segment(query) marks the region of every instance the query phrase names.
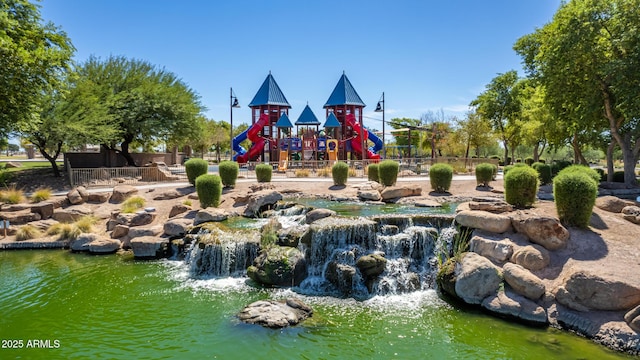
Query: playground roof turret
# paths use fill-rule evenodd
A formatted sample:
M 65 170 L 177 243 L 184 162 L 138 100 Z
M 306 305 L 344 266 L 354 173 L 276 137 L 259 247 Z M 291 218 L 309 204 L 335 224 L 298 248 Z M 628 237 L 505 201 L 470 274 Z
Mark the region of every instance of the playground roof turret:
M 281 116 L 275 124 L 277 128 L 293 128 L 293 126 L 289 118 L 285 112 L 282 112 Z
M 284 95 L 273 77 L 269 71 L 269 74 L 248 106 L 251 107 L 265 105 L 276 105 L 283 106 L 291 108 L 291 106 Z
M 340 105 L 347 105 L 366 106 L 344 73 L 343 73 L 332 93 L 323 108 Z
M 330 112 L 330 113 L 325 122 L 323 127 L 328 128 L 339 128 L 341 125 L 337 118 L 336 117 L 333 112 Z
M 315 115 L 311 109 L 308 105 L 306 105 L 299 117 L 295 123 L 295 125 L 299 126 L 300 125 L 320 125 L 320 122 Z

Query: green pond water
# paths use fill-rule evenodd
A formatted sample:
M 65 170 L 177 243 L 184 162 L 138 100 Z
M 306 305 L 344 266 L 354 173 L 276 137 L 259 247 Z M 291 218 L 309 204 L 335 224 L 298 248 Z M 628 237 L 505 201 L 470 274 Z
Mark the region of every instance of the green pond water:
M 22 349 L 0 348 L 0 359 L 357 359 L 620 359 L 632 357 L 616 353 L 573 334 L 552 329 L 536 329 L 514 324 L 473 311 L 457 309 L 440 300 L 434 291 L 419 292 L 402 296 L 376 297 L 364 302 L 326 297 L 300 296 L 289 290 L 260 289 L 249 286 L 244 279 L 193 280 L 188 277 L 184 263 L 176 261 L 137 261 L 118 255 L 97 257 L 57 250 L 0 252 L 0 336 L 3 346 L 22 341 Z M 273 330 L 239 323 L 234 315 L 246 305 L 260 299 L 280 299 L 288 296 L 297 296 L 315 308 L 314 316 L 302 326 L 280 330 Z M 53 348 L 34 348 L 34 340 L 48 345 Z

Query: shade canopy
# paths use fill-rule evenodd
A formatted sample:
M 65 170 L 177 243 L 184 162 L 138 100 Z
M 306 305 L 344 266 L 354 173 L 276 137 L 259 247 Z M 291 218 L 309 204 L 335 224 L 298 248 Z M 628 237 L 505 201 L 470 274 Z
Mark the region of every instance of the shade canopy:
M 275 124 L 277 128 L 292 128 L 293 126 L 289 118 L 286 113 L 282 112 L 281 116 L 277 122 Z
M 325 122 L 324 125 L 325 128 L 337 128 L 341 126 L 340 122 L 338 120 L 332 111 L 330 113 Z

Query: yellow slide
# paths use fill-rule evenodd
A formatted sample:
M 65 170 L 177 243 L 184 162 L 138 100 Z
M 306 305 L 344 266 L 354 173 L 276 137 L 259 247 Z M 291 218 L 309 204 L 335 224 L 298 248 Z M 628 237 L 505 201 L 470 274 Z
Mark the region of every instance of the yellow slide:
M 280 172 L 284 172 L 287 170 L 288 166 L 288 155 L 289 155 L 287 150 L 282 150 L 280 151 L 279 160 L 278 171 Z
M 337 159 L 338 153 L 338 140 L 334 139 L 331 139 L 327 141 L 326 151 L 328 155 L 328 159 L 330 162 L 330 164 L 334 164 Z

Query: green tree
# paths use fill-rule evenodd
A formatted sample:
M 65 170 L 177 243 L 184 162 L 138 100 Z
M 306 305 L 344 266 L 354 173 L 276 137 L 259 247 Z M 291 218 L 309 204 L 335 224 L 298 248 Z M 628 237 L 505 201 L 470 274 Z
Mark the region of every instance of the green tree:
M 420 127 L 422 123 L 420 119 L 400 118 L 394 118 L 388 123 L 397 131 L 392 131 L 396 144 L 396 146 L 401 147 L 405 157 L 412 156 L 409 153 L 409 143 L 411 143 L 412 152 L 418 149 L 420 140 L 416 129 Z
M 472 110 L 472 111 L 467 112 L 465 119 L 459 119 L 456 123 L 457 127 L 456 132 L 458 137 L 465 146 L 465 158 L 469 158 L 469 151 L 473 148 L 475 156 L 480 157 L 480 148 L 486 146 L 490 146 L 496 142 L 492 132 L 491 125 L 488 120 L 482 118 L 476 111 Z
M 66 34 L 51 22 L 43 24 L 37 5 L 25 0 L 2 0 L 0 4 L 0 133 L 6 134 L 15 130 L 20 123 L 32 121 L 33 115 L 39 113 L 38 106 L 43 95 L 59 88 L 70 65 L 71 58 L 75 49 Z
M 640 151 L 640 130 L 638 125 L 640 110 L 640 61 L 640 31 L 638 27 L 640 23 L 640 0 L 573 0 L 562 4 L 551 22 L 518 40 L 514 48 L 522 57 L 529 73 L 546 88 L 546 99 L 555 115 L 573 117 L 577 129 L 598 129 L 602 132 L 606 130 L 621 149 L 624 158 L 625 184 L 635 185 L 635 167 Z
M 71 92 L 75 99 L 82 99 L 79 103 L 87 108 L 85 116 L 95 118 L 104 118 L 114 131 L 113 136 L 101 143 L 103 147 L 121 153 L 131 166 L 136 166 L 130 154 L 130 145 L 135 142 L 142 145 L 149 141 L 162 141 L 173 144 L 180 144 L 197 135 L 201 129 L 198 125 L 197 118 L 203 109 L 197 94 L 193 91 L 174 74 L 163 69 L 158 69 L 146 61 L 136 60 L 110 56 L 105 62 L 93 57 L 77 67 L 77 76 L 72 84 Z

